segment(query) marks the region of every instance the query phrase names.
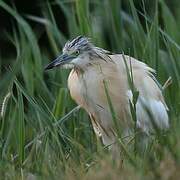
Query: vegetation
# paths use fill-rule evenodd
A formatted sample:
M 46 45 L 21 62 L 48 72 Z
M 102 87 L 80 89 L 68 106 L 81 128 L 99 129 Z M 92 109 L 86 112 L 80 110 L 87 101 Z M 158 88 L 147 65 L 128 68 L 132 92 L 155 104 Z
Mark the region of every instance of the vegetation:
M 16 49 L 16 57 L 8 57 L 14 59 L 8 68 L 0 73 L 0 103 L 1 101 L 0 116 L 0 179 L 73 179 L 170 179 L 177 179 L 180 175 L 180 145 L 178 139 L 180 135 L 180 35 L 178 27 L 180 27 L 180 16 L 179 11 L 172 11 L 164 0 L 152 1 L 151 7 L 147 5 L 147 1 L 139 1 L 141 8 L 137 9 L 134 4 L 133 0 L 122 1 L 126 4 L 126 9 L 122 8 L 121 1 L 117 0 L 91 1 L 85 0 L 67 1 L 57 0 L 52 3 L 46 1 L 42 7 L 42 17 L 38 17 L 31 15 L 23 15 L 18 13 L 15 7 L 7 4 L 6 1 L 0 0 L 0 9 L 9 13 L 15 20 L 12 33 L 5 33 L 6 38 Z M 157 74 L 157 79 L 163 84 L 170 76 L 172 79 L 172 83 L 164 92 L 165 98 L 169 108 L 169 114 L 171 127 L 167 133 L 163 134 L 157 134 L 147 152 L 141 156 L 133 152 L 129 152 L 128 148 L 124 146 L 123 167 L 120 167 L 112 161 L 111 157 L 107 150 L 95 136 L 88 117 L 84 110 L 80 109 L 73 101 L 70 97 L 67 87 L 68 70 L 57 69 L 53 71 L 44 72 L 44 66 L 54 57 L 58 55 L 67 39 L 70 39 L 80 34 L 91 37 L 92 40 L 96 45 L 117 53 L 122 53 L 129 54 L 145 62 L 156 70 Z M 39 44 L 40 34 L 29 25 L 28 20 L 34 21 L 37 24 L 42 24 L 46 32 L 46 36 L 48 40 L 48 48 L 44 48 Z M 57 21 L 59 17 L 55 19 L 52 8 L 55 6 L 64 13 L 67 24 L 67 34 L 63 33 L 62 29 L 57 27 Z M 7 59 L 1 57 L 1 67 Z M 174 0 L 175 1 L 178 7 L 180 3 Z

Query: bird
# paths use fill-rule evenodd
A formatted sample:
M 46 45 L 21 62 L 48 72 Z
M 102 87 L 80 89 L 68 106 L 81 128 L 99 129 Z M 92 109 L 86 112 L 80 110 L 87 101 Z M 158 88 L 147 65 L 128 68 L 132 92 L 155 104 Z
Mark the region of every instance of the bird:
M 155 77 L 155 70 L 150 67 L 146 64 L 128 55 L 120 54 L 116 54 L 102 48 L 95 46 L 91 41 L 91 39 L 84 36 L 79 36 L 69 41 L 66 42 L 62 50 L 62 54 L 46 66 L 45 70 L 53 69 L 55 67 L 59 67 L 71 69 L 68 79 L 68 86 L 71 96 L 80 107 L 82 107 L 89 115 L 95 134 L 101 138 L 103 144 L 111 149 L 112 153 L 114 154 L 118 153 L 117 145 L 118 129 L 122 138 L 130 136 L 135 128 L 142 132 L 146 137 L 157 129 L 162 130 L 167 130 L 169 126 L 168 108 L 164 99 L 162 89 L 160 84 Z

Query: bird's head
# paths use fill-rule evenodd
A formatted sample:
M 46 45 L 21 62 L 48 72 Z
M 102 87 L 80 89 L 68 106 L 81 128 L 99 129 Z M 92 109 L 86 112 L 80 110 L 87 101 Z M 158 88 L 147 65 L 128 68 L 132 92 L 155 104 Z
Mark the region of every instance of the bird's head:
M 89 55 L 93 52 L 93 47 L 94 47 L 91 43 L 88 38 L 81 36 L 79 36 L 77 37 L 71 41 L 68 41 L 65 45 L 63 49 L 63 53 L 53 61 L 45 67 L 45 70 L 51 69 L 55 67 L 60 66 L 67 68 L 82 67 L 87 64 L 88 64 L 89 59 Z

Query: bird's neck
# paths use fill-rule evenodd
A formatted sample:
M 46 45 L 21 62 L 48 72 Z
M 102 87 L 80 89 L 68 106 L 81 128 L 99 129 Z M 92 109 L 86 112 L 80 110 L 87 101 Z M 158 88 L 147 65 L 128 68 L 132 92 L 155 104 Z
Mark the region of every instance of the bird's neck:
M 77 75 L 80 75 L 84 73 L 84 68 L 81 68 L 76 66 L 71 70 L 77 73 Z

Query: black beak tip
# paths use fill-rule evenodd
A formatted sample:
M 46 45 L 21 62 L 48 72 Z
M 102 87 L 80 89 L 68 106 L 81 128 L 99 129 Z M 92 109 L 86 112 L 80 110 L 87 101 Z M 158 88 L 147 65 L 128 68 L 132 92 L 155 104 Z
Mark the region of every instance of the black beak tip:
M 44 71 L 46 71 L 52 69 L 54 67 L 50 64 L 49 64 L 45 66 Z

